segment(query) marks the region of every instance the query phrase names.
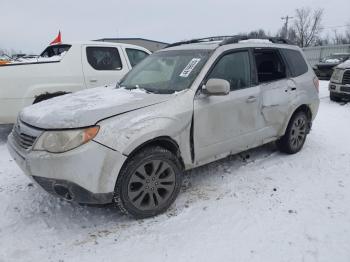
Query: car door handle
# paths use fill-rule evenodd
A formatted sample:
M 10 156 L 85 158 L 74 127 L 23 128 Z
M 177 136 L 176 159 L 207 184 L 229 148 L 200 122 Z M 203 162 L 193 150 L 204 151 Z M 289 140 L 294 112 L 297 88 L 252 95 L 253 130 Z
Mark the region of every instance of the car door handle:
M 256 101 L 258 99 L 254 96 L 251 96 L 247 98 L 246 102 L 248 103 L 252 103 Z
M 90 79 L 91 84 L 92 83 L 95 83 L 99 80 L 95 79 Z

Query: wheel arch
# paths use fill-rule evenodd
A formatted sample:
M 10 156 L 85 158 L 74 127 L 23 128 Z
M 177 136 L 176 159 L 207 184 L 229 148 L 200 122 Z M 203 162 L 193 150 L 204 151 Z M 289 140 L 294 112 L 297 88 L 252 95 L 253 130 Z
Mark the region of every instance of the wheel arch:
M 172 138 L 168 136 L 160 136 L 146 141 L 132 150 L 127 156 L 129 158 L 133 156 L 142 150 L 148 147 L 154 147 L 159 146 L 168 150 L 174 154 L 179 160 L 181 165 L 181 168 L 184 169 L 185 167 L 183 159 L 181 155 L 181 151 L 179 146 L 177 142 Z
M 312 111 L 309 105 L 305 104 L 303 104 L 293 110 L 292 113 L 288 116 L 287 120 L 289 121 L 286 121 L 283 127 L 282 134 L 283 136 L 285 133 L 289 123 L 293 116 L 299 112 L 305 112 L 308 118 L 309 122 L 309 128 L 311 128 L 312 115 Z

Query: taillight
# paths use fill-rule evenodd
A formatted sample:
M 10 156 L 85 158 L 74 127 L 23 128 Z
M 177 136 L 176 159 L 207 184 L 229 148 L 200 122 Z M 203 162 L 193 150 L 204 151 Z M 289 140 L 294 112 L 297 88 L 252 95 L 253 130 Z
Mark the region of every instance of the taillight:
M 317 92 L 319 92 L 319 79 L 315 76 L 313 80 L 315 88 L 316 88 Z

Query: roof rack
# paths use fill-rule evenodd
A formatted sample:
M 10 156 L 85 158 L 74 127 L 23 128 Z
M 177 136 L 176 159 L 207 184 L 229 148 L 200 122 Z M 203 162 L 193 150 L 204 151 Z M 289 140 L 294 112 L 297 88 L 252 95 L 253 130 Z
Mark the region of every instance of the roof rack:
M 278 37 L 258 37 L 242 35 L 236 35 L 232 36 L 215 36 L 195 39 L 177 42 L 168 45 L 163 48 L 167 48 L 172 47 L 183 45 L 197 43 L 210 42 L 217 41 L 221 41 L 219 44 L 220 46 L 230 44 L 239 43 L 240 41 L 254 39 L 268 40 L 272 43 L 277 44 L 287 44 L 292 45 L 294 44 L 290 41 L 286 39 Z
M 233 36 L 213 36 L 211 37 L 201 38 L 188 40 L 177 42 L 170 44 L 164 47 L 165 48 L 167 48 L 182 45 L 196 43 L 210 42 L 217 41 L 223 41 L 232 37 Z
M 292 45 L 293 43 L 290 41 L 286 39 L 279 37 L 259 37 L 240 35 L 236 35 L 222 41 L 219 45 L 221 46 L 224 45 L 237 43 L 241 41 L 253 39 L 266 40 L 270 41 L 271 43 L 278 44 L 288 44 Z

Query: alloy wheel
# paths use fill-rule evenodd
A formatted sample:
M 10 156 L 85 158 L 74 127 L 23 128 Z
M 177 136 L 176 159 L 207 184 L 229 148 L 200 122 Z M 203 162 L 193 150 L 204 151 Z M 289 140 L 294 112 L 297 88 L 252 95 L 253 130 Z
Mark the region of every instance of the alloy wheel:
M 173 169 L 166 161 L 160 160 L 152 160 L 141 164 L 134 172 L 131 176 L 128 185 L 128 189 L 127 191 L 128 197 L 133 206 L 139 209 L 144 211 L 153 210 L 161 206 L 166 203 L 171 196 L 175 189 L 176 183 L 176 178 L 175 173 Z
M 301 115 L 295 119 L 292 126 L 290 136 L 290 144 L 293 149 L 297 149 L 301 147 L 302 146 L 304 142 L 306 137 L 307 123 L 305 117 L 302 115 Z

